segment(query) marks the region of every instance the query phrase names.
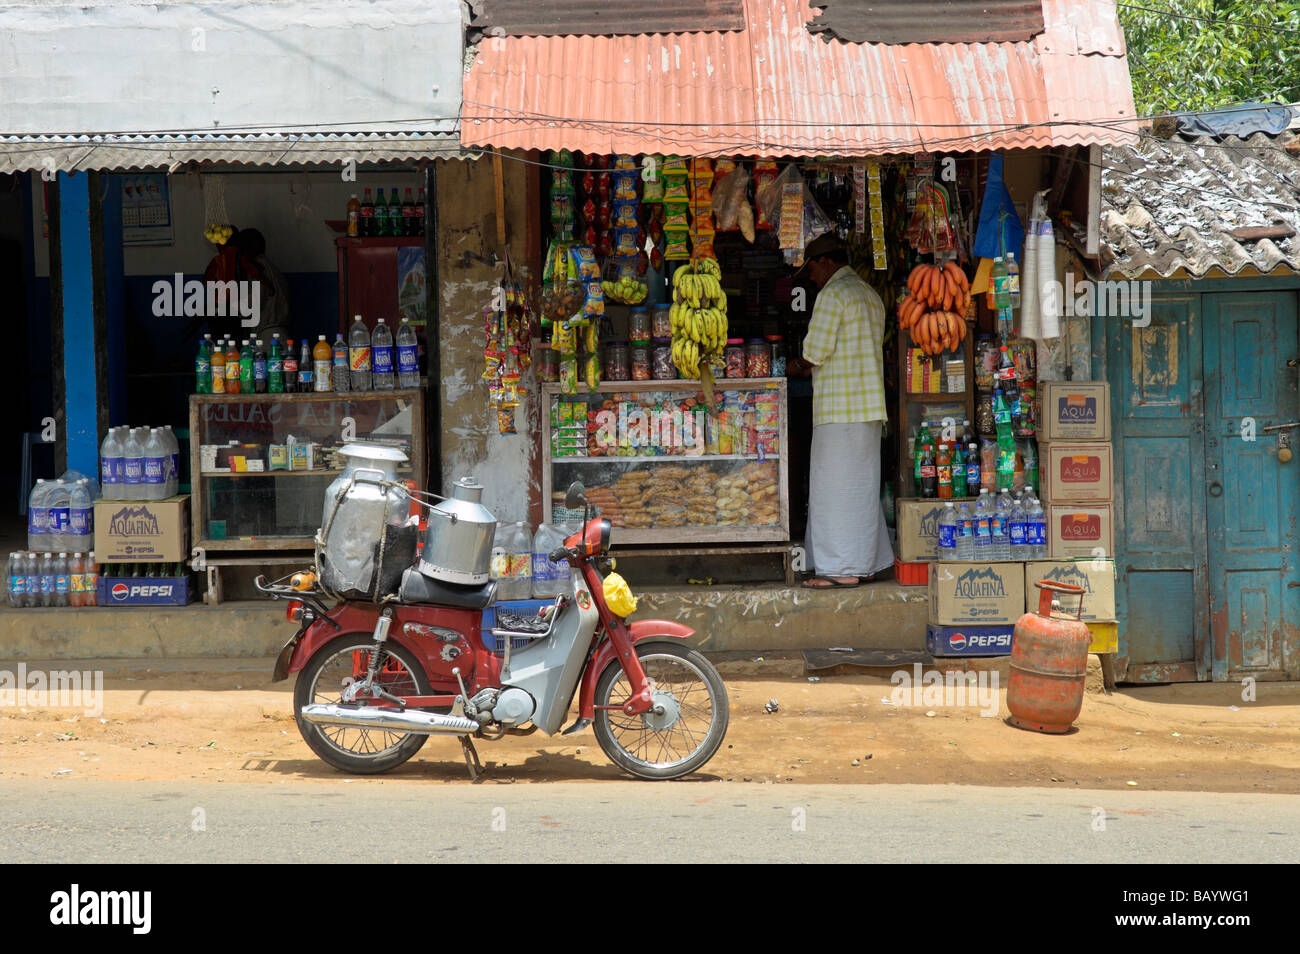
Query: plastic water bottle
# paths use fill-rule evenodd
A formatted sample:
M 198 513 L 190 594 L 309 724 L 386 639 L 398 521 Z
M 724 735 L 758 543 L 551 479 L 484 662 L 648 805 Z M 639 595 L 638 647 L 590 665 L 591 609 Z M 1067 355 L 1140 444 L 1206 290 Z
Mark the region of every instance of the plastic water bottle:
M 556 548 L 563 545 L 564 533 L 554 525 L 541 524 L 534 536 L 532 548 L 532 569 L 533 573 L 532 590 L 533 597 L 539 599 L 554 598 L 567 592 L 569 585 L 569 567 L 566 561 L 552 562 L 549 558 L 549 553 Z
M 53 605 L 63 607 L 70 605 L 71 588 L 69 574 L 68 557 L 66 552 L 60 552 L 54 563 L 55 588 Z
M 356 315 L 348 336 L 349 361 L 351 370 L 351 391 L 368 391 L 372 389 L 372 372 L 371 339 L 361 315 Z
M 1010 559 L 1010 549 L 1008 533 L 1009 527 L 1009 511 L 1000 497 L 993 504 L 990 519 L 990 535 L 992 539 L 991 556 L 992 561 L 1006 561 Z
M 84 552 L 89 550 L 93 534 L 93 500 L 88 478 L 83 478 L 75 483 L 70 490 L 69 499 L 70 524 L 68 538 L 72 545 L 71 552 Z
M 123 478 L 121 499 L 132 500 L 144 499 L 145 479 L 144 443 L 137 428 L 129 431 L 123 444 Z
M 123 481 L 123 442 L 120 428 L 110 428 L 101 446 L 101 473 L 102 495 L 107 499 L 119 499 L 122 493 Z
M 350 383 L 351 379 L 349 361 L 349 350 L 341 332 L 337 332 L 335 340 L 332 345 L 332 377 L 331 381 L 333 388 L 336 392 L 346 392 L 350 390 Z
M 995 560 L 992 547 L 992 502 L 987 488 L 982 488 L 974 511 L 975 524 L 974 545 L 974 559 L 983 562 L 987 562 Z
M 55 573 L 55 562 L 51 552 L 44 552 L 40 560 L 39 567 L 39 586 L 40 600 L 38 606 L 50 606 L 54 604 L 56 582 Z
M 161 428 L 161 436 L 168 454 L 164 498 L 174 496 L 179 492 L 179 441 L 169 424 Z
M 15 608 L 24 606 L 25 592 L 25 576 L 22 561 L 22 555 L 18 550 L 9 554 L 6 575 L 6 589 L 8 604 Z
M 47 500 L 50 488 L 44 478 L 38 479 L 29 496 L 28 509 L 28 547 L 33 550 L 42 550 L 48 543 L 50 528 Z
M 971 561 L 975 559 L 974 547 L 975 525 L 975 518 L 969 503 L 962 503 L 958 512 L 958 519 L 959 523 L 955 559 L 961 561 Z
M 509 587 L 510 599 L 519 600 L 529 599 L 532 594 L 532 550 L 533 536 L 526 522 L 517 522 L 513 527 L 509 555 Z
M 939 521 L 938 544 L 938 556 L 941 561 L 951 561 L 957 558 L 956 544 L 959 523 L 953 502 L 946 502 Z
M 391 332 L 387 327 L 385 321 L 381 318 L 377 322 L 371 338 L 371 355 L 373 367 L 373 386 L 375 390 L 391 390 L 395 388 L 394 345 Z
M 396 338 L 398 374 L 400 388 L 419 388 L 418 339 L 415 329 L 410 325 L 408 318 L 402 317 Z
M 1040 501 L 1032 495 L 1032 488 L 1025 488 L 1030 495 L 1030 503 L 1027 515 L 1027 537 L 1030 559 L 1041 560 L 1048 559 L 1047 530 L 1047 521 L 1046 514 Z
M 71 523 L 70 486 L 61 480 L 55 480 L 48 491 L 47 504 L 49 515 L 48 547 L 66 548 L 71 535 Z
M 1027 534 L 1027 516 L 1020 497 L 1016 497 L 1012 504 L 1010 513 L 1009 532 L 1011 559 L 1017 561 L 1023 561 L 1030 558 Z
M 160 428 L 152 428 L 143 451 L 144 471 L 143 492 L 140 499 L 151 500 L 160 500 L 166 495 L 165 474 L 169 464 L 170 454 L 164 446 Z

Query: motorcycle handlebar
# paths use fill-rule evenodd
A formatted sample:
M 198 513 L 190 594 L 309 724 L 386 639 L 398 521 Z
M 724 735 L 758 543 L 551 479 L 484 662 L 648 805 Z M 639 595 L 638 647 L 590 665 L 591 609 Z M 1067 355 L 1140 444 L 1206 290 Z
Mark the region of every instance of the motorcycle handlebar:
M 549 559 L 553 562 L 557 562 L 560 560 L 569 558 L 574 554 L 567 548 L 561 547 L 550 552 Z

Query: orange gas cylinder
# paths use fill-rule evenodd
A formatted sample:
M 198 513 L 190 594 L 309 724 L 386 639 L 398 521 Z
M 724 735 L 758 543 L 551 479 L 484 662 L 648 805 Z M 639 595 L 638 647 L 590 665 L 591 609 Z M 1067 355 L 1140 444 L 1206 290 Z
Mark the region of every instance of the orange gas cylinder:
M 1036 584 L 1040 590 L 1038 613 L 1024 613 L 1015 627 L 1012 646 L 1007 702 L 1011 715 L 1008 721 L 1016 727 L 1050 733 L 1066 733 L 1081 711 L 1084 694 L 1090 631 L 1081 620 L 1083 587 L 1040 580 Z M 1079 596 L 1079 605 L 1074 617 L 1052 611 L 1053 592 Z

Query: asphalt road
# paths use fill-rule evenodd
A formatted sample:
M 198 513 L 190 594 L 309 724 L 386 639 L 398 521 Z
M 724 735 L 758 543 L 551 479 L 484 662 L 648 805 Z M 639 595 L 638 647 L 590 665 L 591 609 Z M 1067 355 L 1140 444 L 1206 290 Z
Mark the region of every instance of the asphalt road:
M 322 784 L 273 784 L 0 781 L 0 840 L 6 862 L 287 862 L 364 857 L 368 862 L 620 862 L 630 853 L 643 862 L 1160 862 L 1207 863 L 1249 859 L 1254 863 L 1293 862 L 1300 831 L 1300 801 L 1292 797 L 1233 794 L 899 785 L 800 785 L 703 782 L 654 783 L 618 782 L 455 786 L 387 786 L 374 779 Z

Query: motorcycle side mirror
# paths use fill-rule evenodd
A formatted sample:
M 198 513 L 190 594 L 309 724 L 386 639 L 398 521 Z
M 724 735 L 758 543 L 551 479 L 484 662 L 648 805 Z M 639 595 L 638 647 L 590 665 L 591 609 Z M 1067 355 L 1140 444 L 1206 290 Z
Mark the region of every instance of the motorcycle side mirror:
M 574 481 L 567 489 L 565 500 L 565 504 L 568 509 L 575 510 L 581 508 L 585 511 L 587 504 L 584 485 L 579 481 Z

